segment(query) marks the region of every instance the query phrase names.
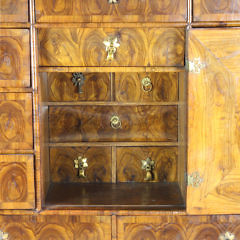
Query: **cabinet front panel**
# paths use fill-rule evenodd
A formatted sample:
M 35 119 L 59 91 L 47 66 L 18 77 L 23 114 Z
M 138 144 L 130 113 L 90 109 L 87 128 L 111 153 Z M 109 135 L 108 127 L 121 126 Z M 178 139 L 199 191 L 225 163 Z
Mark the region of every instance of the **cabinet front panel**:
M 0 22 L 28 22 L 28 0 L 0 0 Z
M 33 144 L 32 113 L 32 94 L 28 93 L 0 93 L 0 150 L 4 150 L 4 149 L 8 150 L 12 149 L 13 150 L 18 150 L 33 149 Z
M 34 182 L 33 155 L 0 155 L 0 209 L 33 209 L 35 205 Z
M 184 28 L 96 28 L 72 28 L 68 29 L 64 28 L 52 28 L 50 29 L 39 29 L 39 49 L 40 55 L 39 62 L 41 66 L 184 66 L 184 45 L 185 39 Z M 112 44 L 115 46 L 115 52 L 110 46 L 110 50 L 107 46 L 109 38 L 114 39 Z
M 29 35 L 29 31 L 25 29 L 13 29 L 15 30 L 7 29 L 0 29 L 0 87 L 30 87 L 30 60 Z M 0 7 L 1 5 L 1 0 L 0 1 Z M 1 12 L 0 15 L 1 17 Z
M 145 182 L 146 172 L 142 168 L 142 160 L 146 160 L 147 158 L 151 158 L 154 162 L 154 168 L 152 171 L 153 177 L 152 182 L 177 182 L 178 156 L 178 149 L 175 147 L 164 147 L 166 148 L 160 147 L 117 147 L 117 182 Z
M 49 114 L 50 142 L 66 142 L 109 141 L 177 141 L 178 125 L 178 108 L 175 106 L 140 106 L 136 107 L 122 106 L 84 106 L 80 107 L 50 107 Z M 115 116 L 119 119 L 116 123 L 112 120 Z
M 201 0 L 194 0 L 193 3 L 193 7 L 194 21 L 239 21 L 240 19 L 240 4 L 239 0 L 219 0 L 215 1 Z
M 58 240 L 111 240 L 111 217 L 107 216 L 68 216 L 61 215 L 55 216 L 0 216 L 0 230 L 8 234 L 8 240 L 49 240 L 51 239 Z
M 36 14 L 38 22 L 126 22 L 174 22 L 176 21 L 185 22 L 187 13 L 187 0 L 161 0 L 163 1 L 155 0 L 119 0 L 117 4 L 112 4 L 107 1 L 99 0 L 77 1 L 79 0 L 61 0 L 57 1 L 51 0 L 36 0 Z
M 63 147 L 61 148 L 50 148 L 50 170 L 51 178 L 53 182 L 99 182 L 97 183 L 106 182 L 111 182 L 112 178 L 112 172 L 111 167 L 112 163 L 111 154 L 111 147 L 87 147 L 75 148 Z M 87 158 L 87 162 L 88 166 L 85 171 L 86 178 L 78 177 L 78 169 L 74 168 L 74 160 L 79 157 Z

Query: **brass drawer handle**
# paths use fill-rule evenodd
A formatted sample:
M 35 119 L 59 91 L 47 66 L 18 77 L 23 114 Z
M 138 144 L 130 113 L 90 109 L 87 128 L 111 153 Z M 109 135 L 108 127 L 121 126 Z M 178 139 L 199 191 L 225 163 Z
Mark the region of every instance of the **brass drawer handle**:
M 4 232 L 0 230 L 0 240 L 8 240 L 8 233 L 4 233 Z
M 82 88 L 83 85 L 85 81 L 85 77 L 83 73 L 77 72 L 75 73 L 73 73 L 72 81 L 75 86 L 78 86 L 78 91 L 79 93 L 83 93 Z
M 114 55 L 117 51 L 117 49 L 120 45 L 120 43 L 118 43 L 118 38 L 116 37 L 108 37 L 108 39 L 103 42 L 106 48 L 107 55 L 107 59 L 105 60 L 110 61 L 114 60 Z
M 110 122 L 111 126 L 113 129 L 117 129 L 121 128 L 121 124 L 122 126 L 120 118 L 116 115 L 114 115 L 113 117 L 112 115 Z
M 150 181 L 154 180 L 154 176 L 153 172 L 152 172 L 155 167 L 155 163 L 149 156 L 146 160 L 142 160 L 142 169 L 146 171 L 146 178 L 145 176 L 144 181 Z
M 221 235 L 219 238 L 219 240 L 235 240 L 235 235 L 229 232 L 225 232 L 227 233 Z
M 115 4 L 119 3 L 119 0 L 108 0 L 108 3 L 111 4 Z
M 142 87 L 143 91 L 147 92 L 151 92 L 153 88 L 153 85 L 151 79 L 148 77 L 146 77 L 142 79 Z
M 88 167 L 87 159 L 86 157 L 78 156 L 78 158 L 74 160 L 74 168 L 78 169 L 78 177 L 82 178 L 86 178 L 86 173 L 85 171 Z

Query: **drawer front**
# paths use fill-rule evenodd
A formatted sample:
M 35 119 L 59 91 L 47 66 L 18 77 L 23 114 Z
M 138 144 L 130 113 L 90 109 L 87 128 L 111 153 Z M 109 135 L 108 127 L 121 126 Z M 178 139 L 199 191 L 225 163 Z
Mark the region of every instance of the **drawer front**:
M 75 73 L 49 73 L 47 74 L 43 74 L 42 78 L 48 87 L 45 89 L 48 93 L 47 101 L 110 101 L 111 95 L 111 91 L 110 74 L 106 73 L 84 73 L 82 75 Z M 83 81 L 76 85 L 73 81 L 80 76 L 82 76 Z
M 50 107 L 49 114 L 50 142 L 76 142 L 99 141 L 177 141 L 178 123 L 178 108 L 175 106 L 140 106 L 136 107 L 124 106 L 83 106 L 79 107 Z
M 0 155 L 0 209 L 33 209 L 35 206 L 34 175 L 33 158 L 32 155 Z
M 30 62 L 29 35 L 29 31 L 25 29 L 0 29 L 0 87 L 30 87 Z M 3 2 L 8 2 L 7 0 Z M 1 17 L 1 12 L 0 15 Z
M 25 150 L 33 148 L 33 138 L 32 117 L 32 93 L 0 93 L 0 150 Z
M 60 215 L 56 216 L 0 216 L 0 231 L 8 234 L 8 240 L 51 240 L 49 239 L 58 240 L 111 240 L 111 217 L 107 216 L 69 216 Z
M 185 39 L 184 28 L 96 28 L 72 28 L 68 29 L 64 28 L 53 28 L 49 29 L 39 29 L 40 53 L 39 61 L 41 66 L 184 66 L 184 45 Z M 107 47 L 109 43 L 109 39 L 114 42 L 110 42 L 111 47 Z M 116 51 L 114 54 L 113 47 L 113 45 Z
M 178 73 L 116 73 L 115 75 L 116 101 L 121 102 L 169 102 L 173 101 L 174 102 L 178 101 Z
M 155 216 L 139 216 L 137 217 L 118 217 L 117 221 L 118 225 L 118 240 L 140 240 L 144 239 L 153 240 L 171 240 L 208 240 L 231 239 L 240 239 L 240 216 L 160 216 L 153 217 Z M 234 238 L 227 237 L 227 232 L 228 232 L 236 237 Z
M 38 22 L 125 22 L 177 22 L 175 21 L 185 22 L 187 13 L 187 0 L 161 0 L 163 1 L 155 0 L 119 0 L 117 4 L 112 4 L 107 1 L 99 0 L 90 0 L 86 1 L 72 0 L 61 0 L 57 1 L 51 0 L 36 0 L 36 17 Z
M 28 0 L 0 0 L 0 22 L 28 22 Z M 1 47 L 1 43 L 0 45 Z
M 152 172 L 152 182 L 178 182 L 177 176 L 178 162 L 178 149 L 175 147 L 117 147 L 117 182 L 145 182 L 146 172 L 142 168 L 142 160 L 149 158 L 154 161 L 154 168 Z
M 112 163 L 111 156 L 111 147 L 83 147 L 75 148 L 63 147 L 61 148 L 50 148 L 50 174 L 53 182 L 111 182 L 112 178 L 112 172 L 111 167 Z M 75 168 L 74 160 L 79 160 L 81 164 L 81 158 L 87 158 L 87 162 L 88 166 L 84 170 L 86 177 L 79 177 L 79 168 Z

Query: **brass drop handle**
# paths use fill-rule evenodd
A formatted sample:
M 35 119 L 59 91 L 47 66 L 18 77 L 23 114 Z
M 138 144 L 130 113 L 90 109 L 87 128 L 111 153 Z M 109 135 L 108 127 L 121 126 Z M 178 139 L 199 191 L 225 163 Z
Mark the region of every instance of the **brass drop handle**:
M 151 92 L 153 88 L 153 85 L 151 79 L 148 77 L 146 77 L 142 79 L 142 87 L 143 91 L 147 92 Z
M 86 174 L 85 171 L 88 167 L 87 159 L 86 157 L 78 156 L 78 158 L 74 160 L 74 168 L 78 169 L 78 177 L 82 178 L 86 178 Z
M 120 47 L 120 43 L 118 43 L 118 38 L 116 37 L 109 37 L 102 43 L 105 45 L 107 54 L 107 59 L 105 60 L 110 61 L 114 60 L 114 56 L 117 51 L 117 48 Z
M 227 232 L 225 233 L 221 235 L 220 234 L 219 240 L 235 240 L 235 235 L 229 232 Z
M 119 0 L 108 0 L 108 3 L 111 4 L 115 4 L 119 3 Z
M 154 180 L 154 176 L 153 172 L 152 172 L 155 167 L 155 163 L 149 156 L 146 160 L 142 160 L 142 169 L 146 171 L 146 178 L 145 176 L 144 181 L 150 181 Z
M 83 93 L 82 88 L 82 87 L 84 83 L 86 78 L 85 77 L 83 73 L 77 72 L 75 73 L 73 73 L 72 76 L 72 81 L 75 86 L 78 86 L 78 91 L 79 93 Z
M 4 232 L 0 230 L 0 240 L 8 240 L 8 233 L 4 233 Z
M 113 117 L 112 115 L 110 122 L 111 126 L 113 129 L 117 129 L 121 128 L 121 124 L 122 126 L 120 118 L 116 115 L 114 115 Z

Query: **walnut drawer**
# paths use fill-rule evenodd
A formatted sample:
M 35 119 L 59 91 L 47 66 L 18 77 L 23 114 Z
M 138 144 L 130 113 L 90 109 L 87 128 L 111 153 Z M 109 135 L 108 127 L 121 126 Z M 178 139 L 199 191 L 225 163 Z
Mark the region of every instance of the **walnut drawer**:
M 110 141 L 177 141 L 178 135 L 178 110 L 177 106 L 80 106 L 74 107 L 49 107 L 49 122 L 50 142 L 67 142 Z M 116 116 L 119 118 L 119 124 L 111 124 L 111 119 Z
M 35 216 L 0 216 L 0 230 L 3 232 L 8 234 L 8 240 L 45 240 L 49 239 L 74 240 L 111 240 L 111 217 L 107 216 L 71 216 L 67 215 L 49 216 Z
M 112 4 L 108 3 L 108 0 L 90 0 L 86 1 L 72 0 L 61 0 L 57 1 L 51 0 L 36 0 L 36 17 L 38 22 L 125 22 L 177 22 L 175 21 L 185 22 L 187 14 L 187 0 L 181 0 L 163 1 L 155 0 L 117 0 L 118 4 Z
M 32 116 L 32 93 L 0 93 L 0 150 L 24 150 L 33 149 L 33 137 Z
M 40 54 L 39 61 L 40 66 L 184 66 L 184 52 L 185 32 L 183 28 L 67 28 L 52 28 L 50 29 L 39 29 L 39 50 Z M 107 60 L 107 53 L 105 44 L 103 42 L 108 40 L 109 37 L 113 38 L 117 37 L 117 40 L 120 45 L 117 50 L 112 61 Z
M 31 155 L 0 155 L 0 209 L 33 209 L 35 206 L 35 198 L 34 181 L 34 177 L 33 156 Z
M 30 63 L 29 34 L 29 30 L 25 29 L 0 29 L 0 87 L 30 87 Z
M 28 22 L 28 0 L 0 0 L 0 22 Z

